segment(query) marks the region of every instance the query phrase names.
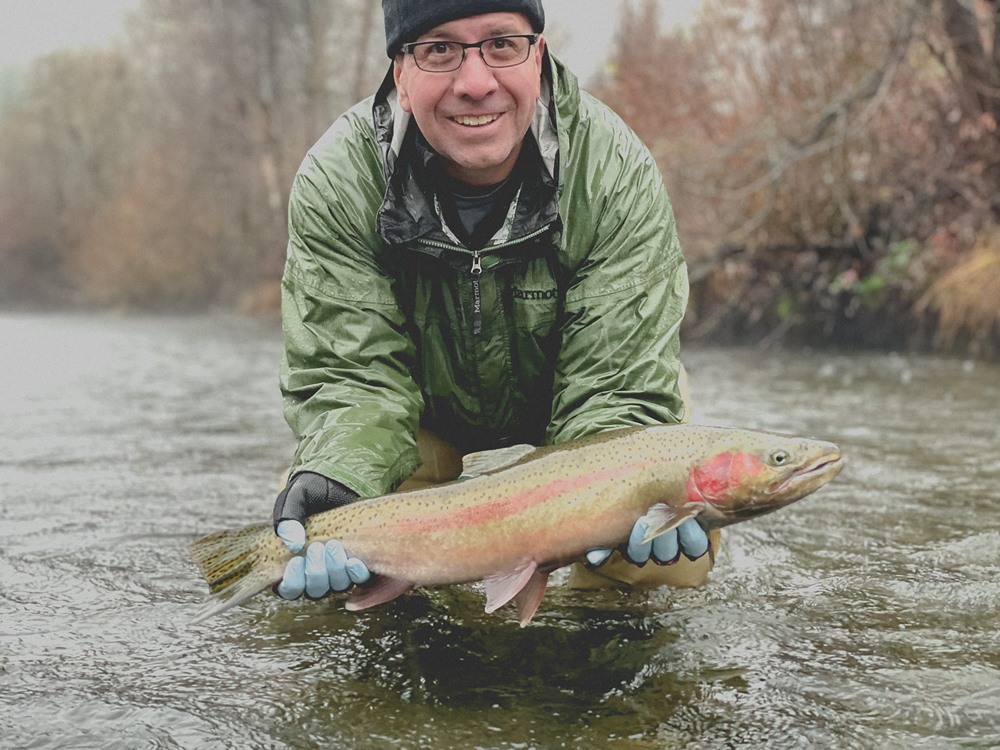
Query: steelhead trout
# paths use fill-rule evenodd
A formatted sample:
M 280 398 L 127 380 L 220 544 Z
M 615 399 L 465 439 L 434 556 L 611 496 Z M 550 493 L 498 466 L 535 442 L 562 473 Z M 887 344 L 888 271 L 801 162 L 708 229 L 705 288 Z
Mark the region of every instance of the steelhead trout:
M 828 483 L 842 468 L 841 450 L 832 443 L 744 430 L 681 424 L 619 429 L 561 445 L 538 448 L 522 445 L 465 456 L 463 478 L 450 484 L 363 500 L 309 517 L 304 525 L 310 542 L 337 539 L 373 573 L 373 583 L 356 589 L 345 602 L 348 610 L 360 610 L 392 600 L 415 586 L 484 581 L 488 613 L 514 600 L 522 626 L 530 622 L 543 597 L 548 576 L 556 568 L 580 560 L 588 551 L 623 545 L 640 516 L 647 520 L 647 542 L 692 517 L 708 530 L 767 514 L 806 496 Z M 291 554 L 268 523 L 212 534 L 193 543 L 189 549 L 214 598 L 196 622 L 240 603 L 278 583 Z

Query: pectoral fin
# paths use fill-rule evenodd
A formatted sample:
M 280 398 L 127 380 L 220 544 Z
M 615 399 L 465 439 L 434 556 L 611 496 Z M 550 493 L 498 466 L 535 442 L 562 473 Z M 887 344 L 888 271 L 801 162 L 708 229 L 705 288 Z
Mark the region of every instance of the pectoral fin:
M 386 576 L 377 576 L 371 585 L 355 589 L 355 592 L 350 595 L 345 604 L 345 608 L 350 611 L 358 611 L 373 607 L 395 599 L 413 588 L 414 584 L 410 582 Z
M 694 504 L 687 504 L 679 507 L 675 507 L 662 503 L 658 503 L 650 508 L 641 520 L 646 522 L 647 531 L 641 542 L 646 543 L 678 526 L 687 519 L 696 517 L 701 511 L 701 506 Z
M 512 600 L 530 583 L 532 578 L 537 572 L 537 563 L 531 561 L 511 571 L 494 574 L 484 579 L 487 601 L 485 611 L 491 613 Z M 544 594 L 544 585 L 541 593 Z M 534 614 L 533 608 L 530 614 Z M 537 608 L 537 601 L 534 606 Z

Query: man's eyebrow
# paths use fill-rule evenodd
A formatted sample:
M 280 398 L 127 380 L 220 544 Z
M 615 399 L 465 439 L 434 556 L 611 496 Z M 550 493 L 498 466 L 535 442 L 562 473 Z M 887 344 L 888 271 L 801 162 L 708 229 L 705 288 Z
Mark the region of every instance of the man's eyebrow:
M 441 40 L 446 41 L 458 41 L 455 34 L 451 34 L 444 32 L 440 26 L 429 30 L 420 36 L 417 41 Z M 490 28 L 482 38 L 487 39 L 501 36 L 525 34 L 532 32 L 526 32 L 515 27 L 506 25 Z

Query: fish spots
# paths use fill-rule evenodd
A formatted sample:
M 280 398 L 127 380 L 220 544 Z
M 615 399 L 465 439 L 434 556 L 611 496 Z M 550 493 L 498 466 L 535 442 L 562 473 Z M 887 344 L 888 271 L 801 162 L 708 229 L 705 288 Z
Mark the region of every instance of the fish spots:
M 687 493 L 689 502 L 716 502 L 726 500 L 731 490 L 752 482 L 760 473 L 764 466 L 754 454 L 744 453 L 723 452 L 693 466 L 688 476 Z
M 397 527 L 398 533 L 419 534 L 458 529 L 480 525 L 512 517 L 553 499 L 582 490 L 595 484 L 614 480 L 645 467 L 646 463 L 630 463 L 535 484 L 531 483 L 519 489 L 512 487 L 509 493 L 481 501 L 470 495 L 465 503 L 458 507 L 444 508 L 438 511 L 401 520 Z M 471 493 L 472 485 L 471 481 L 468 488 Z

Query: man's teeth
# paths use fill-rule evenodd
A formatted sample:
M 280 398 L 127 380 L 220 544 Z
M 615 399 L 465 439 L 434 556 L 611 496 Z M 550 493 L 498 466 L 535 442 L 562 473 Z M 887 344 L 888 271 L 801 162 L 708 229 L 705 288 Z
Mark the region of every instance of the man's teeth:
M 457 116 L 453 118 L 457 123 L 468 126 L 479 126 L 487 124 L 497 119 L 499 115 L 493 114 L 488 115 L 470 116 Z

